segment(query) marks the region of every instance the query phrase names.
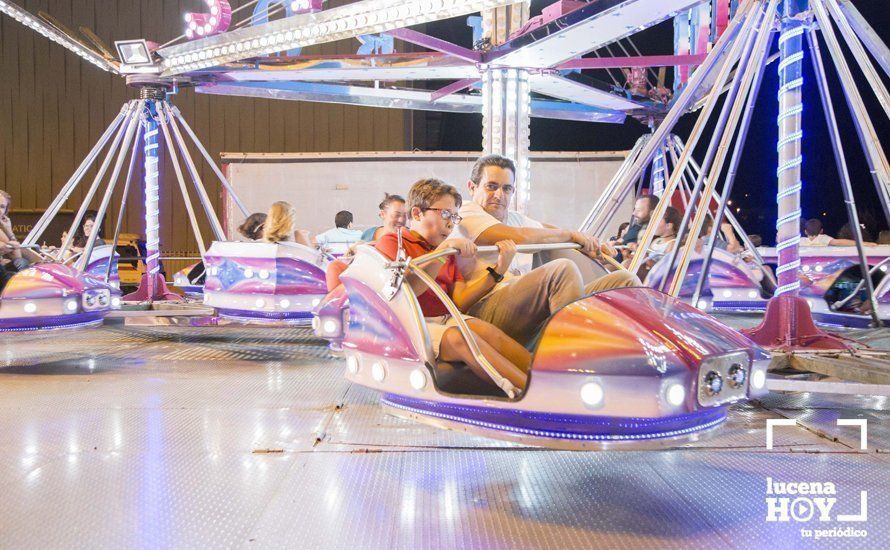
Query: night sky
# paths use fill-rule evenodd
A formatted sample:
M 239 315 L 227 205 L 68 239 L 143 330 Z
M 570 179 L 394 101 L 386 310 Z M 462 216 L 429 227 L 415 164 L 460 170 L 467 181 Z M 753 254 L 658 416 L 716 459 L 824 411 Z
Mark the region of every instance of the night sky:
M 739 208 L 738 217 L 749 233 L 761 234 L 766 245 L 774 242 L 776 210 L 775 202 L 777 154 L 775 146 L 777 135 L 776 119 L 778 108 L 776 97 L 778 83 L 777 62 L 767 67 L 733 191 L 733 209 Z M 847 219 L 840 183 L 809 55 L 805 53 L 804 64 L 803 188 L 802 205 L 804 218 L 820 217 L 827 233 L 834 236 Z M 647 131 L 645 126 L 630 118 L 623 125 L 559 121 L 533 118 L 531 125 L 531 150 L 580 151 L 623 150 L 631 148 L 638 137 Z M 835 72 L 823 42 L 821 48 L 855 195 L 862 219 L 875 239 L 878 231 L 888 228 Z M 481 115 L 448 113 L 443 116 L 440 141 L 429 146 L 441 150 L 472 150 L 481 148 Z M 856 78 L 879 137 L 885 145 L 890 141 L 890 123 L 852 57 L 848 54 L 847 59 Z M 855 0 L 854 4 L 886 44 L 890 39 L 890 3 L 886 0 Z M 672 52 L 672 25 L 663 23 L 636 36 L 634 41 L 643 54 L 667 54 Z M 431 33 L 461 44 L 470 43 L 469 30 L 454 20 L 431 26 Z M 685 115 L 674 131 L 685 140 L 695 123 L 696 115 Z M 533 1 L 533 15 L 550 1 Z M 696 157 L 700 162 L 705 151 L 698 148 Z M 885 85 L 890 86 L 890 80 L 882 73 Z M 712 120 L 720 107 L 719 103 Z

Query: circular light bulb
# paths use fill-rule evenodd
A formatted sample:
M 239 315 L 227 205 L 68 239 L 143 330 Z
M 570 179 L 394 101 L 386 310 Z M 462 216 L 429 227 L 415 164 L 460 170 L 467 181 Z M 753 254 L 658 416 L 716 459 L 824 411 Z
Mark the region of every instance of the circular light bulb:
M 667 391 L 667 399 L 670 404 L 674 406 L 679 406 L 684 402 L 685 398 L 685 389 L 681 384 L 675 383 L 670 386 Z

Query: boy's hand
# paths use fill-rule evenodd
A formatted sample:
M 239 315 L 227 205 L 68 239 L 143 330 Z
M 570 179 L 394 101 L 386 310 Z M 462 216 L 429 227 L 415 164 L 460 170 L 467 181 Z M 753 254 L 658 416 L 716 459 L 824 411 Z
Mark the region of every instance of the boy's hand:
M 516 242 L 510 240 L 505 240 L 495 243 L 499 251 L 498 261 L 494 268 L 499 274 L 503 275 L 508 271 L 517 252 Z

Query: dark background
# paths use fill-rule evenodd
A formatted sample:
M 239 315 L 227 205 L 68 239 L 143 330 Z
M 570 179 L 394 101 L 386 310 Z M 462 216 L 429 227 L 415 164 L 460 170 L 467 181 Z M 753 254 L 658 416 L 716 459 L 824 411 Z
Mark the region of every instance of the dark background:
M 777 61 L 766 70 L 733 191 L 733 209 L 739 208 L 738 217 L 748 232 L 762 235 L 766 245 L 774 242 L 776 211 L 775 203 L 777 154 L 775 146 L 777 137 Z M 805 48 L 804 69 L 803 184 L 802 200 L 803 218 L 822 218 L 826 233 L 834 236 L 847 219 L 843 197 L 811 62 Z M 561 121 L 531 118 L 531 150 L 597 151 L 630 149 L 638 137 L 648 131 L 644 125 L 630 118 L 622 125 Z M 860 214 L 875 239 L 879 230 L 888 228 L 836 75 L 823 42 L 822 55 L 826 70 L 855 195 Z M 428 114 L 423 116 L 438 118 L 439 129 L 431 143 L 426 143 L 424 148 L 444 150 L 476 150 L 481 148 L 481 116 L 473 114 Z M 634 42 L 644 55 L 671 54 L 673 46 L 672 22 L 665 22 L 636 36 Z M 846 58 L 856 78 L 879 137 L 885 145 L 890 138 L 890 124 L 849 52 Z M 853 0 L 855 5 L 886 44 L 890 38 L 890 3 L 886 0 Z M 452 20 L 429 25 L 429 32 L 463 45 L 471 43 L 471 30 L 461 21 Z M 676 129 L 676 134 L 685 139 L 695 123 L 696 114 L 683 116 Z M 550 0 L 532 2 L 532 15 L 536 15 Z M 705 151 L 699 147 L 696 157 L 700 161 Z M 773 52 L 777 51 L 774 39 Z

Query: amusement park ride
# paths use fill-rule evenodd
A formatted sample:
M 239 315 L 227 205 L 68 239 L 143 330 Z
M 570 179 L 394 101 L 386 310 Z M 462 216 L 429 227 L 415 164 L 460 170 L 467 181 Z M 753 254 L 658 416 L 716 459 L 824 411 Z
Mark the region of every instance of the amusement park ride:
M 228 243 L 191 155 L 183 131 L 247 216 L 221 171 L 168 97 L 176 88 L 193 87 L 200 93 L 353 104 L 394 108 L 483 113 L 483 150 L 516 160 L 517 209 L 524 210 L 529 196 L 529 117 L 619 123 L 629 116 L 649 124 L 653 133 L 640 139 L 591 211 L 581 231 L 602 237 L 628 194 L 643 186 L 686 205 L 675 249 L 653 271 L 648 288 L 613 290 L 585 298 L 552 316 L 537 343 L 529 389 L 520 394 L 483 359 L 465 322 L 458 326 L 497 390 L 483 395 L 468 393 L 460 378 L 437 368 L 414 294 L 403 278 L 431 256 L 390 263 L 369 247 L 361 247 L 344 277 L 340 296 L 323 302 L 318 330 L 344 346 L 349 379 L 385 393 L 384 402 L 395 412 L 437 423 L 555 446 L 583 447 L 695 437 L 723 421 L 728 405 L 764 392 L 768 355 L 759 346 L 700 311 L 746 300 L 767 310 L 763 324 L 749 334 L 756 343 L 775 349 L 846 349 L 848 342 L 815 329 L 806 299 L 800 296 L 799 233 L 802 153 L 802 66 L 806 42 L 812 60 L 857 245 L 855 258 L 864 273 L 870 272 L 822 60 L 820 32 L 839 77 L 886 214 L 890 212 L 890 169 L 834 30 L 835 26 L 889 115 L 890 97 L 866 50 L 888 71 L 890 54 L 848 0 L 629 0 L 559 1 L 531 19 L 527 0 L 363 0 L 323 10 L 322 0 L 253 1 L 233 10 L 225 0 L 204 0 L 209 12 L 185 14 L 185 34 L 160 47 L 146 40 L 117 41 L 118 60 L 93 49 L 55 25 L 2 0 L 0 10 L 101 68 L 122 76 L 140 95 L 126 104 L 22 245 L 31 247 L 108 144 L 107 151 L 55 261 L 63 260 L 74 232 L 114 163 L 98 208 L 98 224 L 104 218 L 129 152 L 125 189 L 138 177 L 145 191 L 146 274 L 138 291 L 124 300 L 147 301 L 179 298 L 167 291 L 158 266 L 158 148 L 167 147 L 206 269 L 204 303 L 237 320 L 305 320 L 324 298 L 324 253 L 297 244 Z M 714 250 L 722 219 L 735 223 L 726 207 L 775 35 L 778 43 L 780 89 L 776 295 L 765 301 L 739 261 Z M 673 17 L 676 55 L 612 57 L 610 47 L 635 48 L 629 36 Z M 459 46 L 407 27 L 465 15 L 476 28 L 473 49 Z M 106 254 L 105 275 L 88 269 L 98 249 L 94 236 L 70 273 L 72 280 L 103 284 L 110 282 L 114 254 Z M 862 278 L 873 324 L 890 317 L 890 277 L 875 288 L 870 277 Z M 362 46 L 356 56 L 301 56 L 300 48 L 345 39 L 358 39 Z M 212 228 L 214 243 L 205 249 L 180 158 Z M 685 143 L 672 133 L 681 116 L 698 110 L 698 119 Z M 645 251 L 670 200 L 661 200 L 638 248 Z M 715 111 L 716 123 L 700 163 L 693 156 Z M 422 46 L 432 53 L 394 53 L 394 39 Z M 707 246 L 697 252 L 695 244 L 708 216 L 714 220 Z M 16 313 L 18 326 L 45 328 L 43 317 Z M 438 88 L 403 88 L 395 82 L 451 82 Z M 7 318 L 7 303 L 22 304 L 20 294 L 10 295 L 4 291 L 0 315 Z M 675 66 L 674 90 L 665 88 L 663 67 Z M 630 399 L 642 383 L 651 389 L 649 400 Z M 758 264 L 765 261 L 735 224 Z M 239 11 L 252 6 L 252 15 L 233 24 Z M 635 271 L 646 257 L 638 253 L 628 269 Z M 611 86 L 591 76 L 589 70 L 614 80 Z M 140 142 L 144 155 L 140 175 L 136 161 Z M 609 339 L 611 352 L 597 346 Z

